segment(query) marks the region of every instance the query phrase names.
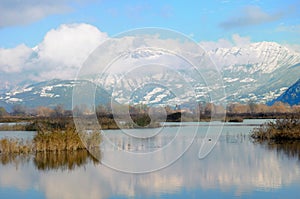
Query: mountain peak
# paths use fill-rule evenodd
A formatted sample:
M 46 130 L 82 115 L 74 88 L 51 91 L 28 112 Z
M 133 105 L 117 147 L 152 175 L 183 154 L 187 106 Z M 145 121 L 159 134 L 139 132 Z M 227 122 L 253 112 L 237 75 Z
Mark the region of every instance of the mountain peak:
M 263 42 L 258 42 L 245 45 L 241 46 L 237 46 L 229 48 L 218 48 L 209 52 L 209 54 L 211 57 L 220 68 L 224 68 L 226 70 L 248 70 L 248 72 L 253 74 L 257 72 L 266 73 L 270 73 L 283 66 L 289 65 L 290 66 L 300 63 L 300 53 L 295 52 L 275 42 L 269 42 L 265 41 Z M 248 66 L 252 65 L 251 69 L 246 69 L 240 66 Z

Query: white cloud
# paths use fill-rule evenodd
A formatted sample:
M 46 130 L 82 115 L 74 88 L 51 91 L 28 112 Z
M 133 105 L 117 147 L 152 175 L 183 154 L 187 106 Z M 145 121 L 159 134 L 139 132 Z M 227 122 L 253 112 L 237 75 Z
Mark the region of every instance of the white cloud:
M 73 5 L 77 3 L 85 2 L 86 4 L 87 0 L 23 0 L 25 1 L 17 0 L 0 0 L 0 28 L 2 27 L 18 25 L 24 25 L 36 21 L 53 14 L 60 14 L 72 11 L 74 7 Z M 89 0 L 87 1 L 93 1 Z
M 298 25 L 281 25 L 277 27 L 276 31 L 281 32 L 285 32 L 296 33 L 300 33 L 300 24 Z
M 10 26 L 15 25 L 23 25 L 40 19 L 50 14 L 54 14 L 63 13 L 71 9 L 66 4 L 68 0 L 45 0 L 41 1 L 37 0 L 28 0 L 24 1 L 14 0 L 0 0 L 0 27 Z
M 251 43 L 250 38 L 251 37 L 243 37 L 238 34 L 234 34 L 233 36 L 232 34 L 232 39 L 235 45 L 236 46 L 241 47 L 247 45 L 249 45 Z
M 238 34 L 233 34 L 231 40 L 224 39 L 220 39 L 217 41 L 216 42 L 212 41 L 203 41 L 199 43 L 204 49 L 208 51 L 217 49 L 218 48 L 230 48 L 235 46 L 238 47 L 242 47 L 251 43 L 251 41 L 250 37 L 245 37 L 241 36 Z
M 243 11 L 238 14 L 238 15 L 226 20 L 219 24 L 224 29 L 229 29 L 241 27 L 257 25 L 270 22 L 275 21 L 280 19 L 288 13 L 283 12 L 269 13 L 268 13 L 264 11 L 258 6 L 246 6 L 248 7 L 244 7 Z
M 216 42 L 212 41 L 204 41 L 200 42 L 200 44 L 204 49 L 208 51 L 210 50 L 214 50 L 214 49 L 222 47 L 223 48 L 229 48 L 233 46 L 232 42 L 225 39 L 220 39 Z
M 78 70 L 91 52 L 107 38 L 107 35 L 91 25 L 85 24 L 70 24 L 68 25 L 62 25 L 56 29 L 50 30 L 46 35 L 43 41 L 33 49 L 23 45 L 18 46 L 12 49 L 0 49 L 0 70 L 1 76 L 5 76 L 4 74 L 13 74 L 19 77 L 22 73 L 24 79 L 20 79 L 20 81 L 27 79 L 39 81 L 56 78 L 65 79 L 74 79 Z
M 107 38 L 106 34 L 99 31 L 96 27 L 86 24 L 72 24 L 70 25 L 61 25 L 58 29 L 54 29 L 48 32 L 45 37 L 42 43 L 38 45 L 37 50 L 40 59 L 48 62 L 52 62 L 58 65 L 61 65 L 79 68 L 85 60 L 92 51 L 103 41 Z
M 102 32 L 94 26 L 86 24 L 64 24 L 57 28 L 49 31 L 45 36 L 42 42 L 32 49 L 24 45 L 20 45 L 11 49 L 0 49 L 0 81 L 3 88 L 4 82 L 21 82 L 25 80 L 43 81 L 55 78 L 64 79 L 74 79 L 78 71 L 84 62 L 93 51 L 104 41 L 108 39 L 108 35 Z M 141 38 L 129 36 L 109 41 L 113 44 L 104 46 L 100 50 L 107 52 L 110 56 L 114 56 L 118 52 L 122 52 L 126 49 L 133 49 L 144 46 L 155 46 L 159 49 L 164 49 L 166 46 L 173 51 L 180 53 L 192 60 L 196 60 L 205 53 L 189 43 L 182 43 L 176 40 L 172 39 L 165 40 L 156 38 L 157 34 L 152 37 L 150 36 Z M 231 39 L 219 39 L 217 42 L 205 41 L 199 43 L 206 51 L 213 52 L 216 48 L 227 48 L 238 47 L 233 50 L 252 44 L 249 37 L 244 37 L 237 34 L 233 34 Z M 231 58 L 227 56 L 225 61 L 217 56 L 213 59 L 218 66 L 222 66 L 227 63 L 248 63 L 249 60 L 255 64 L 258 60 L 256 56 L 250 59 L 246 48 L 242 56 L 235 56 Z M 168 63 L 169 65 L 181 67 L 177 59 L 173 59 L 168 56 L 161 56 L 158 58 L 154 58 L 164 63 Z M 94 70 L 99 72 L 99 64 L 94 65 L 90 64 L 87 73 Z M 210 62 L 204 62 L 207 60 L 203 58 L 203 65 L 208 67 Z M 119 64 L 125 70 L 125 61 Z M 132 58 L 131 63 L 141 63 Z M 136 53 L 136 56 L 142 56 L 142 53 Z M 219 49 L 218 53 L 222 53 L 222 49 Z M 95 57 L 95 64 L 96 63 L 98 57 Z M 115 42 L 119 39 L 123 40 L 119 42 Z M 156 57 L 155 53 L 151 58 Z M 258 53 L 252 52 L 256 55 Z M 153 61 L 149 59 L 149 62 Z
M 285 44 L 283 45 L 287 47 L 287 48 L 299 53 L 300 53 L 300 44 Z
M 10 73 L 21 72 L 22 69 L 28 60 L 33 51 L 33 50 L 23 44 L 11 49 L 0 49 L 0 71 L 7 73 Z

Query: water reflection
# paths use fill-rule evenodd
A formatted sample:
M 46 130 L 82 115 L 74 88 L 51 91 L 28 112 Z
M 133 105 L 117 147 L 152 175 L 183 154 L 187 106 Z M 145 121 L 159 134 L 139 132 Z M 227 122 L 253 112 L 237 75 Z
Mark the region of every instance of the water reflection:
M 99 147 L 98 149 L 94 149 L 92 155 L 89 151 L 85 150 L 70 151 L 52 152 L 38 152 L 33 155 L 23 154 L 0 154 L 0 163 L 3 165 L 15 165 L 17 169 L 21 165 L 27 163 L 32 162 L 35 168 L 39 170 L 72 170 L 78 167 L 84 166 L 90 163 L 92 163 L 95 165 L 100 163 L 101 159 L 101 152 Z
M 91 162 L 95 164 L 99 163 L 98 159 L 94 157 L 86 150 L 77 150 L 79 151 L 67 152 L 66 151 L 57 153 L 49 152 L 44 153 L 42 152 L 36 153 L 33 159 L 33 162 L 35 166 L 38 170 L 54 170 L 58 169 L 63 170 L 72 170 L 76 168 L 77 167 L 83 166 Z M 100 150 L 98 153 L 100 156 Z M 98 157 L 100 161 L 100 159 L 102 157 Z
M 46 199 L 89 198 L 93 199 L 106 198 L 130 197 L 139 198 L 158 198 L 166 195 L 172 198 L 198 198 L 209 191 L 224 193 L 229 198 L 236 196 L 247 196 L 254 199 L 257 195 L 251 195 L 258 190 L 268 193 L 270 198 L 277 198 L 276 192 L 269 190 L 281 190 L 287 198 L 297 198 L 300 193 L 298 189 L 300 182 L 300 167 L 297 156 L 287 155 L 286 150 L 291 154 L 299 154 L 299 145 L 291 147 L 285 146 L 275 150 L 266 150 L 265 146 L 253 143 L 245 132 L 249 132 L 251 128 L 231 127 L 225 127 L 223 134 L 211 154 L 201 161 L 197 157 L 199 146 L 202 140 L 201 135 L 196 139 L 192 146 L 184 156 L 169 167 L 159 171 L 140 175 L 121 173 L 100 164 L 94 164 L 85 154 L 81 154 L 81 159 L 77 160 L 65 156 L 59 157 L 35 157 L 15 167 L 13 161 L 2 161 L 6 164 L 0 165 L 0 187 L 14 188 L 30 192 L 33 188 L 44 195 Z M 139 143 L 124 139 L 110 139 L 115 141 L 116 146 L 120 144 L 126 146 L 130 143 L 132 148 L 138 150 Z M 118 149 L 114 150 L 110 148 L 104 149 L 103 156 L 113 155 L 117 153 Z M 182 142 L 189 142 L 188 131 L 186 136 L 182 137 Z M 163 142 L 170 139 L 162 135 L 159 139 Z M 50 165 L 44 166 L 47 159 L 52 159 Z M 128 160 L 117 157 L 120 164 Z M 67 160 L 74 160 L 70 168 Z M 136 163 L 141 165 L 150 163 L 146 161 Z M 285 187 L 296 187 L 291 192 Z M 159 161 L 157 158 L 148 161 Z M 65 172 L 71 168 L 73 172 Z M 117 138 L 116 132 L 112 137 Z M 65 163 L 56 163 L 61 160 Z M 36 168 L 44 169 L 42 172 Z M 175 129 L 170 128 L 170 133 Z M 180 143 L 175 147 L 180 148 Z M 207 194 L 205 198 L 211 198 Z M 57 169 L 62 167 L 65 169 Z
M 0 154 L 0 163 L 4 165 L 11 164 L 20 165 L 18 164 L 23 164 L 30 161 L 31 160 L 31 156 L 30 156 L 26 154 Z
M 272 150 L 276 150 L 277 152 L 277 153 L 286 155 L 287 156 L 290 158 L 298 158 L 299 162 L 300 160 L 300 141 L 284 141 L 286 142 L 278 143 L 272 143 L 267 145 L 268 149 Z

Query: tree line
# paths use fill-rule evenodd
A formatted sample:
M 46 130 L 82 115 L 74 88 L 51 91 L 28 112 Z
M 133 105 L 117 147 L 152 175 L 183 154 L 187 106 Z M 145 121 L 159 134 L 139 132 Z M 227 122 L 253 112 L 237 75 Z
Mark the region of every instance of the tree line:
M 197 107 L 182 106 L 178 105 L 174 106 L 156 107 L 150 107 L 144 104 L 132 105 L 128 105 L 114 104 L 114 108 L 109 104 L 103 105 L 99 105 L 95 108 L 84 105 L 76 106 L 73 110 L 69 110 L 65 109 L 63 105 L 58 105 L 52 108 L 41 106 L 34 108 L 28 108 L 22 105 L 17 105 L 13 106 L 11 112 L 8 112 L 4 107 L 0 107 L 0 117 L 7 117 L 16 116 L 20 117 L 24 116 L 41 117 L 70 117 L 74 115 L 78 116 L 85 115 L 89 115 L 95 113 L 100 117 L 112 117 L 112 115 L 121 115 L 128 114 L 128 110 L 131 116 L 138 115 L 149 114 L 149 112 L 157 116 L 166 114 L 167 115 L 173 114 L 178 112 L 188 114 L 194 115 L 197 113 L 203 116 L 208 115 L 224 114 L 231 115 L 250 115 L 267 114 L 274 115 L 278 114 L 295 113 L 300 113 L 300 105 L 291 106 L 287 104 L 281 102 L 277 102 L 271 106 L 264 104 L 258 104 L 250 102 L 246 104 L 236 103 L 231 103 L 226 106 L 212 103 L 199 103 Z

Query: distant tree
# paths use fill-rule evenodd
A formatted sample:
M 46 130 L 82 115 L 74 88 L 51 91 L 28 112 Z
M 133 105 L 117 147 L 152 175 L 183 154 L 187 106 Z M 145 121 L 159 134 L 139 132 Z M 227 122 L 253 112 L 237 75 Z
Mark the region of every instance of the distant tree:
M 279 101 L 275 103 L 270 107 L 273 112 L 276 113 L 284 113 L 289 112 L 289 110 L 288 105 L 285 104 Z
M 250 108 L 249 106 L 245 104 L 235 103 L 236 104 L 232 104 L 231 111 L 231 113 L 237 114 L 248 113 L 250 112 Z
M 53 111 L 54 111 L 52 115 L 52 117 L 60 117 L 64 116 L 64 112 L 65 112 L 63 105 L 60 104 L 58 105 L 55 107 L 54 107 Z
M 36 114 L 37 116 L 46 117 L 51 117 L 49 116 L 53 115 L 54 111 L 51 109 L 47 107 L 41 106 L 40 106 L 36 108 Z
M 205 106 L 204 110 L 205 114 L 206 115 L 210 115 L 215 114 L 215 105 L 212 103 L 207 103 Z
M 173 113 L 173 110 L 172 109 L 168 104 L 165 108 L 166 112 L 168 115 Z
M 215 110 L 215 113 L 218 114 L 225 114 L 226 110 L 225 109 L 222 105 L 216 105 L 214 106 Z
M 300 113 L 300 105 L 295 105 L 291 108 L 294 113 Z
M 103 105 L 99 104 L 96 108 L 96 114 L 99 115 L 107 115 L 108 113 L 107 107 L 106 107 Z
M 123 104 L 113 103 L 113 104 L 106 106 L 108 113 L 109 114 L 120 115 L 124 115 L 128 114 L 128 110 L 130 109 L 129 105 L 125 104 Z
M 81 116 L 83 114 L 80 109 L 79 106 L 76 105 L 73 109 L 72 111 L 74 116 Z
M 205 108 L 204 104 L 206 103 L 204 102 L 199 102 L 198 104 L 198 108 L 200 115 L 203 114 L 204 114 Z
M 89 107 L 85 104 L 79 104 L 81 105 L 76 105 L 73 110 L 73 115 L 78 116 L 86 115 L 91 113 L 92 110 L 88 108 Z
M 257 104 L 255 104 L 253 100 L 251 100 L 248 102 L 249 110 L 250 108 L 250 113 L 257 113 Z
M 258 113 L 268 113 L 271 111 L 269 109 L 271 108 L 265 104 L 258 104 L 257 103 L 255 112 Z
M 130 104 L 129 109 L 129 113 L 133 115 L 135 115 L 139 113 L 139 111 L 138 107 L 135 106 L 131 106 Z
M 8 113 L 4 107 L 0 107 L 0 117 L 7 116 L 8 114 Z
M 27 108 L 25 106 L 21 105 L 14 105 L 12 109 L 12 114 L 15 115 L 19 116 L 23 116 L 27 114 Z

